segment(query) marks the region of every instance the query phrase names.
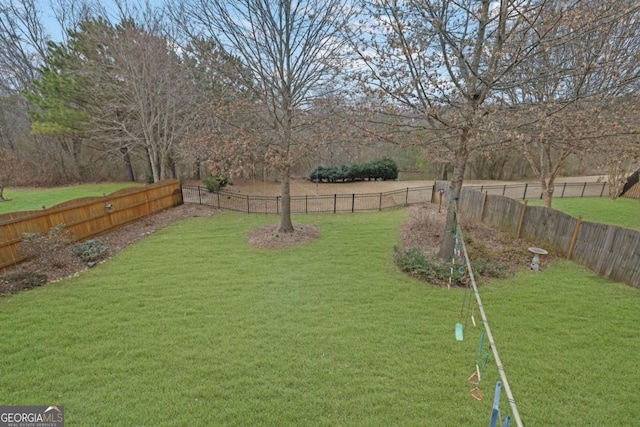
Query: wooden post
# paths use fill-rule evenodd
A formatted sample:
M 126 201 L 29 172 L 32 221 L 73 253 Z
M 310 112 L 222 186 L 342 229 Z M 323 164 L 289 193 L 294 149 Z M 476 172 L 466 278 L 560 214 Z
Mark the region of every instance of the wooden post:
M 434 183 L 432 189 L 431 203 L 435 203 L 435 194 L 437 190 L 437 180 L 434 180 Z
M 567 259 L 571 260 L 572 258 L 573 253 L 577 240 L 577 239 L 583 220 L 582 216 L 579 216 L 577 220 L 575 229 L 571 240 L 569 249 L 567 255 Z
M 528 204 L 528 200 L 524 200 L 523 206 L 522 207 L 517 229 L 516 238 L 520 238 L 526 212 L 526 211 Z
M 480 214 L 479 219 L 482 223 L 485 210 L 486 203 L 488 192 L 487 190 L 483 195 L 482 201 Z

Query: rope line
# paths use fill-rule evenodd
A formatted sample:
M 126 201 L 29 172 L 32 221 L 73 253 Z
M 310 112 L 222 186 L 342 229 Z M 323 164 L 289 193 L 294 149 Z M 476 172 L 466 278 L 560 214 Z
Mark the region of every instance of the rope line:
M 470 263 L 467 250 L 464 242 L 459 224 L 456 223 L 456 235 L 459 235 L 462 246 L 462 250 L 464 255 L 464 259 L 467 265 L 470 282 L 474 292 L 478 308 L 480 312 L 485 332 L 497 366 L 507 398 L 509 402 L 513 415 L 514 420 L 518 427 L 523 427 L 523 425 L 519 414 L 515 400 L 508 382 L 507 377 L 490 329 L 488 321 L 482 302 Z

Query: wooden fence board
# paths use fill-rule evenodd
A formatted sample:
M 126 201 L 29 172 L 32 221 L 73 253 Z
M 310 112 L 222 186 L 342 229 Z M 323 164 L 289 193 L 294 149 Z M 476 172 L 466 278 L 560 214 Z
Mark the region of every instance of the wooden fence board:
M 605 224 L 583 222 L 579 231 L 571 259 L 588 267 L 604 277 L 625 283 L 640 290 L 640 232 Z M 521 232 L 521 237 L 541 245 L 546 244 L 567 254 L 570 246 L 572 237 L 578 223 L 577 219 L 557 210 L 541 207 L 526 207 L 524 222 Z M 525 206 L 518 201 L 503 196 L 489 195 L 485 199 L 483 221 L 506 231 L 516 232 L 521 211 Z M 462 213 L 477 216 L 482 207 L 482 199 L 480 193 L 471 189 L 463 189 L 459 206 Z
M 145 187 L 133 187 L 119 190 L 106 196 L 83 198 L 61 203 L 51 208 L 40 211 L 31 211 L 27 214 L 23 215 L 19 213 L 11 216 L 3 216 L 0 225 L 0 269 L 21 261 L 25 258 L 19 254 L 18 247 L 24 233 L 45 233 L 51 228 L 59 224 L 65 224 L 67 230 L 74 234 L 75 240 L 80 241 L 96 236 L 154 213 L 177 205 L 182 203 L 181 187 L 178 179 L 159 182 Z M 111 209 L 107 209 L 107 202 L 111 205 Z

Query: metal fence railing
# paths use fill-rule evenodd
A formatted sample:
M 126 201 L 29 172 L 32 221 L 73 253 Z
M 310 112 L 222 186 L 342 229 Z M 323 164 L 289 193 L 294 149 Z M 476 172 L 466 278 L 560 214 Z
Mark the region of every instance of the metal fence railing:
M 351 212 L 374 211 L 431 201 L 434 187 L 425 187 L 409 188 L 377 193 L 355 194 L 308 195 L 291 197 L 291 213 L 328 213 Z M 250 213 L 279 214 L 282 208 L 282 196 L 262 196 L 244 195 L 222 190 L 218 192 L 209 192 L 206 188 L 198 186 L 182 186 L 183 199 L 185 203 L 205 204 L 220 209 Z
M 373 211 L 433 201 L 439 189 L 448 190 L 449 182 L 439 181 L 432 186 L 407 188 L 377 193 L 352 194 L 338 193 L 326 195 L 291 196 L 291 213 L 331 213 Z M 250 213 L 279 214 L 282 208 L 282 196 L 265 196 L 245 195 L 224 190 L 217 192 L 210 192 L 204 187 L 183 185 L 182 190 L 184 202 L 208 205 L 220 209 Z M 542 192 L 540 184 L 523 183 L 522 184 L 488 185 L 472 185 L 464 186 L 491 195 L 500 195 L 515 199 L 542 199 Z M 568 183 L 556 184 L 554 198 L 580 197 L 602 197 L 608 195 L 608 183 L 585 182 L 583 183 Z
M 517 183 L 519 184 L 489 185 L 465 185 L 465 187 L 480 191 L 489 195 L 498 195 L 520 200 L 543 199 L 543 192 L 540 183 Z M 606 182 L 582 182 L 578 183 L 555 183 L 553 197 L 558 198 L 602 197 L 608 197 L 609 184 Z M 448 188 L 449 182 L 438 182 L 438 188 Z

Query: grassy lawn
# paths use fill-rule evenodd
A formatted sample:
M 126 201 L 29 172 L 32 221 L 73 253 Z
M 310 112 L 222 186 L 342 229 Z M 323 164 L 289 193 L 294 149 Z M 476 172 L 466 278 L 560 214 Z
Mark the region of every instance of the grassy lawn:
M 607 198 L 554 198 L 551 206 L 555 209 L 564 212 L 574 217 L 582 216 L 585 221 L 610 224 L 619 226 L 625 228 L 640 230 L 640 200 L 621 198 L 614 200 Z M 542 206 L 543 202 L 539 200 L 530 200 L 529 205 Z
M 9 188 L 5 189 L 4 193 L 4 197 L 12 200 L 7 202 L 0 202 L 0 214 L 17 211 L 37 210 L 42 209 L 43 205 L 48 208 L 52 207 L 60 203 L 77 198 L 101 196 L 104 194 L 108 194 L 127 187 L 141 185 L 136 183 L 104 183 L 100 184 L 86 184 L 74 186 L 49 188 L 37 188 L 31 189 Z
M 267 426 L 338 425 L 420 425 L 451 426 L 488 424 L 497 369 L 491 359 L 483 385 L 485 401 L 472 400 L 466 378 L 472 373 L 477 355 L 479 330 L 470 330 L 464 342 L 456 342 L 453 333 L 464 291 L 429 287 L 402 275 L 395 269 L 391 257 L 405 211 L 395 210 L 368 214 L 301 216 L 293 219 L 322 227 L 323 236 L 313 243 L 284 250 L 258 250 L 247 245 L 247 235 L 254 227 L 278 221 L 275 217 L 229 213 L 178 222 L 119 253 L 114 259 L 72 279 L 0 299 L 0 405 L 64 405 L 68 425 L 158 426 L 261 425 Z M 638 398 L 637 339 L 640 334 L 640 293 L 624 286 L 607 282 L 571 263 L 559 263 L 537 274 L 530 272 L 482 287 L 483 300 L 498 347 L 525 425 L 632 425 L 637 419 Z

